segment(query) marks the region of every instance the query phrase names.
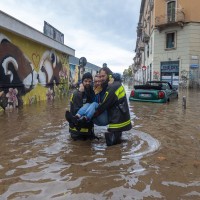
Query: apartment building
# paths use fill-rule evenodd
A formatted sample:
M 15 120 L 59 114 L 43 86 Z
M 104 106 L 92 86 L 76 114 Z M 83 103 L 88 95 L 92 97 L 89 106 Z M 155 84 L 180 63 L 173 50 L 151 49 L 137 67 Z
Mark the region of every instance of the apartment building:
M 200 72 L 199 68 L 200 50 L 200 16 L 199 12 L 200 0 L 141 0 L 140 15 L 137 30 L 137 38 L 135 50 L 135 54 L 133 68 L 134 76 L 135 80 L 144 83 L 150 80 L 165 80 L 170 82 L 173 86 L 177 86 L 187 79 L 187 85 L 192 88 L 196 87 L 200 87 Z

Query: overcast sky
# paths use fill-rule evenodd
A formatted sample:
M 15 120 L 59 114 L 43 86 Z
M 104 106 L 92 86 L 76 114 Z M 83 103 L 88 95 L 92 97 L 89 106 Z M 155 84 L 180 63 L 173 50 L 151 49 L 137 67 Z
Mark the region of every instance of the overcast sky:
M 0 9 L 4 12 L 33 27 L 43 33 L 44 20 L 64 34 L 64 44 L 76 50 L 75 51 L 75 56 L 79 58 L 82 57 L 86 57 L 87 61 L 101 67 L 103 63 L 107 63 L 108 67 L 110 67 L 112 71 L 121 73 L 133 63 L 134 52 L 136 40 L 136 31 L 139 15 L 141 0 L 56 0 L 0 0 Z

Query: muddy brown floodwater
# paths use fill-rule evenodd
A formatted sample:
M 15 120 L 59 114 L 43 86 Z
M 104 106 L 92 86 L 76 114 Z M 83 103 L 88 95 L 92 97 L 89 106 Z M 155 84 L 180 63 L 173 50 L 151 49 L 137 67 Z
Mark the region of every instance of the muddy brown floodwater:
M 107 127 L 95 127 L 95 133 L 100 136 L 100 140 L 86 141 L 72 141 L 68 132 L 68 124 L 64 118 L 64 111 L 68 104 L 67 100 L 58 100 L 53 103 L 41 103 L 36 105 L 26 106 L 22 110 L 0 113 L 0 200 L 64 200 L 68 199 L 73 200 L 87 200 L 91 199 L 96 200 L 148 200 L 158 199 L 177 200 L 195 200 L 200 199 L 200 91 L 187 91 L 187 109 L 182 109 L 182 92 L 179 93 L 179 99 L 166 104 L 161 104 L 134 102 L 129 102 L 133 129 L 123 134 L 123 140 L 122 144 L 109 147 L 105 145 L 104 133 Z M 131 87 L 126 86 L 127 96 L 129 96 Z

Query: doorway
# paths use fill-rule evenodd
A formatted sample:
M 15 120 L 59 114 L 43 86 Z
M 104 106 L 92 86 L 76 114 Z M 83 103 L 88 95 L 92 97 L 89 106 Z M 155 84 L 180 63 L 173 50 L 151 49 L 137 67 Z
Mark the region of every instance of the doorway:
M 179 61 L 167 61 L 165 62 L 161 62 L 161 81 L 167 81 L 171 83 L 171 85 L 178 88 L 179 80 Z

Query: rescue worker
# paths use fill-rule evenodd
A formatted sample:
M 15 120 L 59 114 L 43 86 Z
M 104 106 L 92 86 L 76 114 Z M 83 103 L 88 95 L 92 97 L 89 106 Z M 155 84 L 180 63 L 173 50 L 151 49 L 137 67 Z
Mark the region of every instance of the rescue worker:
M 94 101 L 95 95 L 92 85 L 93 78 L 91 74 L 92 73 L 86 72 L 88 73 L 83 74 L 82 81 L 81 85 L 80 83 L 79 89 L 75 90 L 72 94 L 70 100 L 70 111 L 67 110 L 65 114 L 65 117 L 66 119 L 69 123 L 69 131 L 71 135 L 71 137 L 75 140 L 82 140 L 91 139 L 95 138 L 94 131 L 94 125 L 92 121 L 87 123 L 84 127 L 79 126 L 78 124 L 74 124 L 72 116 L 74 116 L 81 107 L 86 103 L 91 103 Z
M 108 84 L 110 78 L 112 78 L 112 72 L 107 66 L 105 66 L 100 69 L 100 75 L 103 89 L 107 88 L 102 102 L 97 108 L 95 113 L 93 117 L 96 117 L 106 110 L 107 110 L 108 116 L 108 132 L 105 133 L 105 137 L 107 146 L 109 146 L 121 143 L 121 140 L 122 132 L 130 130 L 132 126 L 130 118 L 130 114 L 126 95 L 125 90 L 120 80 L 117 80 L 113 77 L 115 80 L 112 84 Z

